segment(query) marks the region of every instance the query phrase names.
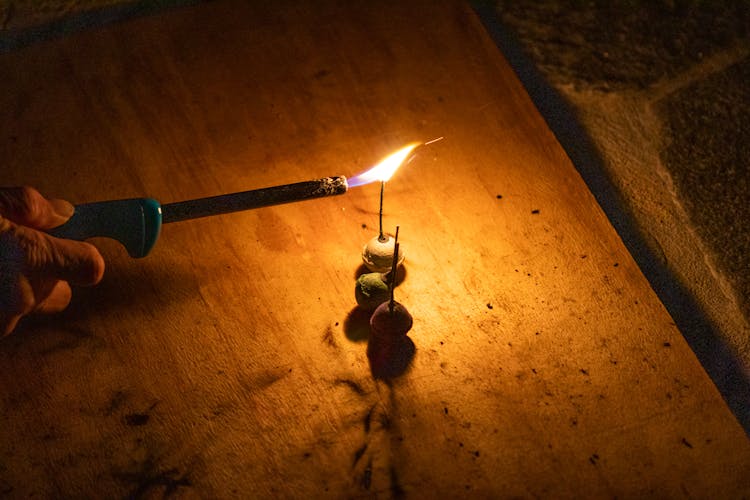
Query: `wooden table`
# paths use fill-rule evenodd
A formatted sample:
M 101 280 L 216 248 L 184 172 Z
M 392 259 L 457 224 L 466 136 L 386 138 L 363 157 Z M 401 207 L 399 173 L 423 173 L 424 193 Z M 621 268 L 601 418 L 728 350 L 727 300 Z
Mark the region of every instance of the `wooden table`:
M 0 492 L 13 497 L 333 497 L 584 496 L 738 497 L 750 495 L 750 448 L 748 440 L 509 67 L 469 7 L 460 2 L 380 2 L 215 2 L 166 12 L 35 44 L 0 56 L 0 185 L 32 184 L 46 194 L 77 202 L 144 196 L 167 202 L 335 175 L 354 175 L 410 141 L 444 137 L 399 171 L 386 186 L 384 223 L 390 232 L 399 224 L 407 272 L 395 295 L 414 315 L 414 353 L 404 374 L 386 380 L 373 378 L 367 356 L 366 317 L 355 310 L 353 290 L 363 244 L 377 233 L 379 185 L 364 186 L 337 197 L 167 225 L 152 255 L 135 261 L 115 242 L 96 239 L 109 265 L 100 287 L 78 290 L 69 309 L 59 316 L 29 319 L 0 344 L 2 429 L 0 433 Z

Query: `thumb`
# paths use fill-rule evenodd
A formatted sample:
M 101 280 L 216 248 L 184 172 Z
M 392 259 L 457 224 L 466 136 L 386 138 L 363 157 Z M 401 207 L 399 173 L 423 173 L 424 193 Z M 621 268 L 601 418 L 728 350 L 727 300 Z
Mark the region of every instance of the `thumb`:
M 0 188 L 0 215 L 13 222 L 38 229 L 48 229 L 59 226 L 68 220 L 74 211 L 74 207 L 68 201 L 57 199 L 47 200 L 35 188 L 25 187 Z

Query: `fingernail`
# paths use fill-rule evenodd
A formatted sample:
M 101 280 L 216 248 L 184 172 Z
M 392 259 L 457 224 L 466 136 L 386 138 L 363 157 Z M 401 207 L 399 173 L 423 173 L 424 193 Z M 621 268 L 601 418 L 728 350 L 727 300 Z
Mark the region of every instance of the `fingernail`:
M 74 214 L 75 210 L 74 206 L 70 203 L 64 200 L 60 199 L 53 199 L 49 200 L 56 214 L 66 219 L 66 220 Z

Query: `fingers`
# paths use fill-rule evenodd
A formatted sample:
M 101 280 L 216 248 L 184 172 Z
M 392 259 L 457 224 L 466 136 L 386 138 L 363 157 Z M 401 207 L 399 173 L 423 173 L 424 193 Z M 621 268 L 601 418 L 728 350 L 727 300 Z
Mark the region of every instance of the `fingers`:
M 7 219 L 18 224 L 39 229 L 48 229 L 59 226 L 68 220 L 74 211 L 74 207 L 67 201 L 58 199 L 46 200 L 35 188 L 25 187 L 0 188 L 0 214 Z
M 11 333 L 17 324 L 21 317 L 32 311 L 36 305 L 34 293 L 30 283 L 23 275 L 17 274 L 15 275 L 3 274 L 0 277 L 0 330 L 3 336 Z
M 48 313 L 62 311 L 70 303 L 71 291 L 68 282 L 79 285 L 94 285 L 101 280 L 105 267 L 103 257 L 92 244 L 56 238 L 36 229 L 49 229 L 63 224 L 73 214 L 74 206 L 63 200 L 47 200 L 35 189 L 28 187 L 14 188 L 0 188 L 0 335 L 8 335 L 24 315 L 34 312 Z
M 105 269 L 105 262 L 98 249 L 89 243 L 56 238 L 44 234 L 45 239 L 51 241 L 53 250 L 51 259 L 42 265 L 42 269 L 59 279 L 81 286 L 90 286 L 98 284 L 102 279 Z
M 32 282 L 22 275 L 18 275 L 16 280 L 0 284 L 3 296 L 2 307 L 0 307 L 0 336 L 5 336 L 13 331 L 22 317 L 32 312 L 41 313 L 53 313 L 63 311 L 70 302 L 72 295 L 71 289 L 67 282 L 61 281 L 40 281 Z
M 10 314 L 0 311 L 0 330 L 1 336 L 6 336 L 13 332 L 18 322 L 22 316 L 15 314 Z
M 71 290 L 67 280 L 84 285 L 94 284 L 101 280 L 104 269 L 104 262 L 98 251 L 91 245 L 84 243 L 57 239 L 32 229 L 7 223 L 5 231 L 0 233 L 0 335 L 10 334 L 23 316 L 33 312 L 49 313 L 62 311 L 71 300 Z
M 52 285 L 46 295 L 38 294 L 37 297 L 37 304 L 33 312 L 44 313 L 54 313 L 63 311 L 69 304 L 72 296 L 72 292 L 68 283 L 64 281 L 55 281 Z
M 44 233 L 22 226 L 15 226 L 10 231 L 0 235 L 0 246 L 8 250 L 9 254 L 15 254 L 21 263 L 21 271 L 34 279 L 61 280 L 77 285 L 87 286 L 97 284 L 102 278 L 105 267 L 104 261 L 98 250 L 92 245 L 88 243 L 56 238 Z

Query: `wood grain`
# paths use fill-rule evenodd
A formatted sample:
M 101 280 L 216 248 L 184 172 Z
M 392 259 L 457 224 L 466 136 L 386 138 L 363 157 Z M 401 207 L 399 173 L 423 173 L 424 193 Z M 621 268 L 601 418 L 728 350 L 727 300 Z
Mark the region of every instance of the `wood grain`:
M 101 286 L 77 290 L 71 307 L 59 316 L 25 319 L 16 334 L 0 341 L 0 398 L 4 425 L 0 431 L 0 491 L 12 497 L 171 496 L 218 498 L 275 497 L 642 496 L 739 497 L 750 494 L 750 448 L 746 437 L 525 92 L 471 10 L 461 2 L 393 2 L 211 2 L 40 43 L 0 56 L 0 148 L 2 185 L 32 184 L 48 195 L 81 202 L 149 195 L 164 203 L 334 175 L 355 175 L 405 143 L 445 136 L 396 174 L 386 187 L 384 224 L 390 232 L 398 225 L 407 265 L 395 297 L 415 316 L 410 338 L 415 349 L 405 373 L 388 380 L 374 379 L 367 356 L 366 317 L 356 311 L 353 292 L 362 245 L 377 232 L 379 185 L 363 186 L 338 197 L 168 225 L 151 256 L 134 261 L 114 242 L 96 239 L 109 265 Z

